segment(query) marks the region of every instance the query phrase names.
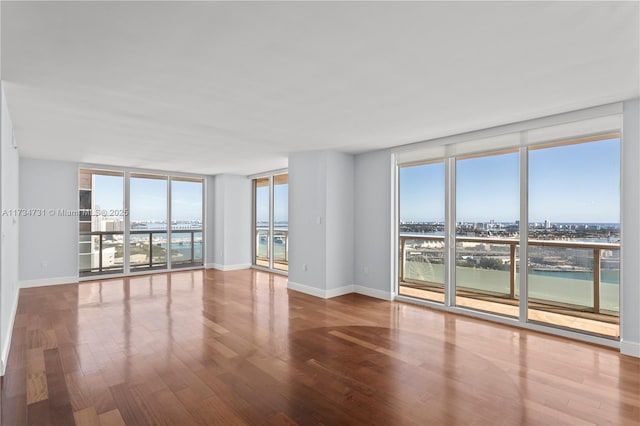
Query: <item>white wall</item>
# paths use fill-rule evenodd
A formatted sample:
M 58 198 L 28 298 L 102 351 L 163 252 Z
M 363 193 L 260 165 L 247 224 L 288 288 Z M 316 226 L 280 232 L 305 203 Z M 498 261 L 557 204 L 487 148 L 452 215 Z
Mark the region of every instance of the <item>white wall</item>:
M 212 194 L 213 196 L 212 201 L 209 206 L 213 221 L 213 237 L 212 235 L 213 244 L 211 247 L 212 258 L 211 263 L 208 267 L 215 267 L 216 264 L 219 269 L 224 263 L 224 206 L 224 182 L 223 178 L 219 176 L 212 177 L 213 186 Z
M 12 329 L 16 311 L 18 294 L 19 222 L 23 219 L 14 215 L 19 206 L 19 161 L 18 152 L 13 146 L 13 128 L 7 105 L 3 87 L 0 84 L 0 101 L 1 105 L 0 124 L 0 203 L 3 214 L 0 224 L 1 241 L 0 246 L 0 338 L 2 363 L 1 368 L 3 375 L 8 355 Z
M 251 180 L 244 176 L 224 174 L 213 177 L 213 188 L 212 201 L 213 205 L 209 202 L 208 209 L 212 212 L 213 232 L 213 242 L 212 257 L 208 257 L 212 262 L 206 266 L 222 270 L 248 269 L 251 265 L 251 224 L 252 194 Z
M 389 300 L 394 297 L 393 281 L 391 275 L 391 187 L 391 154 L 389 150 L 382 150 L 359 155 L 355 157 L 355 260 L 355 278 L 356 290 L 361 293 Z
M 20 158 L 20 207 L 24 209 L 42 209 L 46 214 L 42 216 L 28 216 L 20 219 L 20 251 L 19 276 L 22 287 L 57 284 L 78 281 L 78 217 L 58 214 L 58 209 L 78 210 L 78 163 L 22 158 Z
M 354 159 L 352 155 L 331 151 L 293 153 L 289 158 L 289 288 L 321 297 L 331 297 L 352 292 L 353 286 L 354 233 L 353 229 L 354 211 Z
M 326 287 L 328 291 L 354 285 L 354 156 L 329 150 L 326 154 L 326 259 Z
M 206 205 L 204 222 L 205 226 L 205 261 L 204 259 L 205 266 L 209 265 L 213 265 L 215 252 L 214 251 L 216 234 L 215 233 L 215 219 L 216 217 L 214 209 L 215 205 L 215 180 L 214 176 L 207 176 L 205 179 L 205 201 Z
M 324 153 L 312 152 L 292 154 L 289 158 L 288 167 L 289 193 L 288 198 L 289 254 L 289 286 L 301 285 L 312 288 L 307 293 L 317 291 L 316 295 L 323 297 L 326 289 L 326 261 L 325 257 L 326 239 L 325 231 L 326 213 L 326 159 Z
M 636 100 L 624 102 L 622 158 L 622 268 L 621 283 L 622 287 L 621 302 L 621 352 L 630 355 L 640 357 L 640 193 L 640 100 Z
M 251 248 L 252 236 L 251 238 L 252 182 L 246 176 L 242 176 L 225 174 L 223 177 L 225 184 L 225 190 L 224 207 L 225 217 L 224 226 L 225 230 L 224 251 L 224 264 L 228 270 L 229 265 L 248 268 L 251 264 Z

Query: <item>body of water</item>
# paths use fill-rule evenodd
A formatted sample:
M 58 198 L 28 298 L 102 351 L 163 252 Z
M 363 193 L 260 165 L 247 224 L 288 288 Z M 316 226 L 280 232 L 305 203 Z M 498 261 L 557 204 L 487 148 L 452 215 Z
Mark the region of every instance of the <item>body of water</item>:
M 529 297 L 539 299 L 589 307 L 593 305 L 593 274 L 588 272 L 564 271 L 532 271 L 529 275 Z M 509 294 L 509 283 L 510 275 L 508 271 L 491 270 L 476 268 L 456 266 L 456 286 L 467 289 L 473 289 L 505 294 Z M 405 278 L 409 280 L 421 281 L 444 284 L 444 265 L 425 262 L 406 261 L 405 266 Z M 610 271 L 615 273 L 601 280 L 600 297 L 601 308 L 616 312 L 619 311 L 619 296 L 620 298 L 618 271 Z M 516 283 L 519 279 L 516 273 Z M 518 288 L 516 284 L 516 293 Z
M 559 271 L 537 270 L 533 270 L 528 273 L 531 275 L 555 277 L 556 278 L 571 279 L 586 280 L 593 281 L 593 272 L 587 271 Z M 620 281 L 620 274 L 619 270 L 601 270 L 601 282 L 605 282 L 618 285 Z
M 172 237 L 171 250 L 175 260 L 187 260 L 191 258 L 191 232 L 181 232 L 181 230 L 172 230 Z M 203 260 L 203 232 L 193 232 L 194 240 L 194 260 Z M 154 232 L 153 237 L 153 245 L 157 247 L 167 248 L 167 237 L 166 233 L 159 232 L 157 233 Z M 133 234 L 129 237 L 132 244 L 138 242 L 144 244 L 148 243 L 148 234 Z M 164 229 L 160 229 L 157 231 L 161 231 Z M 176 254 L 180 255 L 176 258 Z

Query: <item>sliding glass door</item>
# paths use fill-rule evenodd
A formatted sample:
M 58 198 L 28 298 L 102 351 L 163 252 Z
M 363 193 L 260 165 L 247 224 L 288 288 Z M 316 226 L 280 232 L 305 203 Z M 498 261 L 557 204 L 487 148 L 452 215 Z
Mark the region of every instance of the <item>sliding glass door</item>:
M 197 266 L 203 266 L 204 242 L 203 215 L 204 179 L 145 173 L 87 169 L 79 169 L 79 276 L 101 275 L 108 273 L 124 273 Z
M 523 144 L 529 136 L 548 135 L 552 133 L 546 129 L 493 138 L 487 145 L 495 147 L 482 152 L 479 148 L 486 140 L 432 151 L 437 158 L 420 161 L 412 158 L 398 165 L 397 207 L 398 211 L 398 294 L 455 309 L 473 310 L 477 313 L 496 315 L 521 322 L 541 324 L 606 338 L 619 339 L 620 278 L 620 134 L 608 132 L 586 136 L 569 135 L 549 142 Z M 494 148 L 504 142 L 510 146 Z
M 88 169 L 80 169 L 79 174 L 79 276 L 85 276 L 95 274 L 122 273 L 124 266 L 124 222 L 125 218 L 124 201 L 124 173 L 120 172 Z
M 172 267 L 203 265 L 203 181 L 198 179 L 171 177 L 171 263 Z
M 150 269 L 158 268 L 162 269 L 167 267 L 167 176 L 132 174 L 130 178 L 130 213 L 129 260 L 131 270 Z
M 399 262 L 400 274 L 399 293 L 440 303 L 444 302 L 445 266 L 444 226 L 445 216 L 445 165 L 443 160 L 431 163 L 411 165 L 399 168 L 399 214 L 400 220 L 399 231 L 400 257 Z
M 270 240 L 270 178 L 266 177 L 253 180 L 254 191 L 254 265 L 269 268 L 271 259 Z
M 273 255 L 272 268 L 283 271 L 288 271 L 288 174 L 281 174 L 273 176 L 273 208 L 272 241 Z
M 519 230 L 519 153 L 513 152 L 458 158 L 456 162 L 456 267 L 455 271 L 456 283 L 456 305 L 474 309 L 517 318 L 519 314 L 517 295 L 516 271 Z
M 576 328 L 617 338 L 619 332 L 620 282 L 620 139 L 612 138 L 586 143 L 550 146 L 529 150 L 529 202 L 528 317 L 532 321 L 559 325 L 568 328 Z
M 282 173 L 253 179 L 253 194 L 254 206 L 253 213 L 254 219 L 253 223 L 254 227 L 253 265 L 279 271 L 288 271 L 288 174 Z

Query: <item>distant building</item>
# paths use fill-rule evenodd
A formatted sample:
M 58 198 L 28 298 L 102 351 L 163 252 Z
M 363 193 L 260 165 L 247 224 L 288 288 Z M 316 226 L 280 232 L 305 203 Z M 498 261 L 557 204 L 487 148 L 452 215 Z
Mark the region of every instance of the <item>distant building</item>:
M 101 224 L 102 225 L 102 229 L 100 229 L 104 232 L 123 232 L 124 230 L 124 221 L 120 220 L 108 219 L 110 220 L 103 220 Z

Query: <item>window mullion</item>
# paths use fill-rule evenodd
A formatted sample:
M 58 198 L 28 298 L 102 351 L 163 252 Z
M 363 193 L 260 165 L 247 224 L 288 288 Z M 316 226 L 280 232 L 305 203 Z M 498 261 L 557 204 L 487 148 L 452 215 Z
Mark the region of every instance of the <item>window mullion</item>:
M 167 269 L 172 269 L 172 219 L 172 199 L 171 201 L 172 194 L 171 189 L 172 183 L 172 179 L 170 175 L 167 178 L 167 241 L 167 248 L 165 254 L 166 255 Z M 150 248 L 150 255 L 152 255 L 152 248 Z
M 520 240 L 519 257 L 520 261 L 519 270 L 519 321 L 525 324 L 528 320 L 528 227 L 529 229 L 528 220 L 528 158 L 527 137 L 526 132 L 522 132 L 521 136 L 522 146 L 520 149 L 520 213 L 519 217 L 520 221 L 519 228 Z
M 274 177 L 272 174 L 269 178 L 269 235 L 268 239 L 269 249 L 269 269 L 274 269 L 274 191 Z
M 455 296 L 456 268 L 455 264 L 456 252 L 456 181 L 455 157 L 448 157 L 445 162 L 445 263 L 446 267 L 445 272 L 445 292 L 444 305 L 450 307 L 455 305 Z
M 124 274 L 130 274 L 130 229 L 131 221 L 130 212 L 131 214 L 130 205 L 130 177 L 131 173 L 128 171 L 124 171 L 124 207 L 126 214 L 124 215 L 123 244 L 123 270 Z

